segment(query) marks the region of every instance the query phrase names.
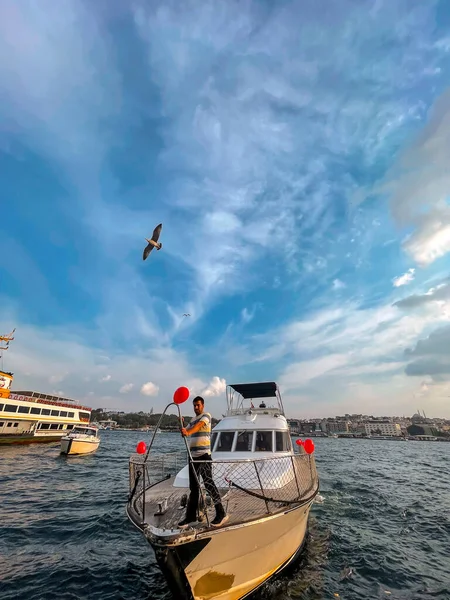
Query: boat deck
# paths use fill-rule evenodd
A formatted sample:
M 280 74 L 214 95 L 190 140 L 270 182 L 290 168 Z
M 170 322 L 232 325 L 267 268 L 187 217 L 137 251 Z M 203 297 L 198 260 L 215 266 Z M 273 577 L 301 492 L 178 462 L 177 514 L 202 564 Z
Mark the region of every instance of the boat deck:
M 219 489 L 224 507 L 229 517 L 227 526 L 240 524 L 283 511 L 291 507 L 297 506 L 311 499 L 318 492 L 318 481 L 316 469 L 308 456 L 308 460 L 297 460 L 293 461 L 295 473 L 291 470 L 289 480 L 286 484 L 274 489 L 255 488 L 244 491 L 233 486 Z M 135 495 L 135 499 L 132 504 L 136 517 L 140 517 L 142 525 L 146 524 L 160 530 L 178 530 L 178 524 L 185 516 L 187 499 L 189 495 L 189 488 L 183 487 L 173 487 L 175 476 L 170 477 Z M 202 522 L 192 523 L 190 527 L 194 529 L 203 531 L 209 528 L 208 520 L 204 517 Z M 209 523 L 215 518 L 215 509 L 211 502 L 207 509 Z M 253 496 L 252 492 L 265 498 Z

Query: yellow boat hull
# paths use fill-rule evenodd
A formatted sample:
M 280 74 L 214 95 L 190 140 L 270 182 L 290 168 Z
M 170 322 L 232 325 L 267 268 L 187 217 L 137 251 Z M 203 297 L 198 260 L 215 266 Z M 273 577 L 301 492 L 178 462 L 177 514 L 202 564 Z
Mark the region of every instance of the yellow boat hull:
M 61 441 L 61 454 L 70 455 L 74 455 L 89 454 L 95 452 L 98 448 L 100 440 L 92 441 L 80 440 L 68 438 L 63 438 Z
M 312 502 L 278 515 L 235 527 L 219 529 L 212 533 L 198 538 L 199 542 L 192 542 L 199 547 L 206 544 L 203 549 L 182 553 L 190 556 L 190 562 L 184 568 L 184 573 L 190 592 L 184 591 L 185 596 L 172 589 L 172 593 L 177 597 L 192 600 L 240 600 L 245 598 L 289 564 L 299 553 L 305 542 L 309 512 Z M 165 574 L 169 585 L 174 576 L 169 566 L 182 564 L 185 559 L 180 558 L 177 546 L 170 548 L 165 548 L 153 543 L 157 561 Z M 201 538 L 206 537 L 202 545 Z

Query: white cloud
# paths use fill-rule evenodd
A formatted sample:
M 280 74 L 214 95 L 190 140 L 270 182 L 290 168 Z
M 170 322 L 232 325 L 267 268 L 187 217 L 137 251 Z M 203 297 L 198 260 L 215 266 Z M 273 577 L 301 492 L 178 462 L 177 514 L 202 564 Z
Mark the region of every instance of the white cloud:
M 333 284 L 332 286 L 333 290 L 337 290 L 346 288 L 346 287 L 345 283 L 338 279 L 334 279 Z
M 368 29 L 365 12 L 348 3 L 325 22 L 318 24 L 317 37 L 308 35 L 308 20 L 302 22 L 292 4 L 265 18 L 260 11 L 245 5 L 237 14 L 233 4 L 224 5 L 218 15 L 212 3 L 206 1 L 191 11 L 166 5 L 156 10 L 141 5 L 135 12 L 137 28 L 148 49 L 149 70 L 164 104 L 166 124 L 160 131 L 166 146 L 160 158 L 163 165 L 190 173 L 173 185 L 169 202 L 193 225 L 170 238 L 172 252 L 194 269 L 196 302 L 203 309 L 210 298 L 259 285 L 258 270 L 252 267 L 270 256 L 270 263 L 277 262 L 283 277 L 289 270 L 299 278 L 314 278 L 318 268 L 331 267 L 333 238 L 326 233 L 334 222 L 332 206 L 340 192 L 345 196 L 356 186 L 346 172 L 342 177 L 333 167 L 336 155 L 364 154 L 364 165 L 373 165 L 385 149 L 384 142 L 418 117 L 417 102 L 395 93 L 411 80 L 423 80 L 427 59 L 417 51 L 418 45 L 429 48 L 422 25 L 433 13 L 411 10 L 405 27 L 413 33 L 414 43 L 407 43 L 400 18 L 387 8 L 371 18 L 376 19 Z M 385 33 L 388 29 L 393 43 L 403 45 L 396 59 L 388 52 L 379 57 L 377 69 L 367 70 L 366 58 L 373 65 L 373 52 L 377 47 L 377 23 Z M 379 102 L 372 92 L 348 95 L 358 74 L 371 80 L 374 89 L 390 89 L 389 95 Z M 329 88 L 325 80 L 330 69 L 339 72 L 341 86 Z M 361 251 L 353 250 L 359 261 L 371 246 L 355 233 Z M 335 24 L 343 20 L 352 30 L 343 38 Z M 354 48 L 372 48 L 365 56 Z M 315 43 L 313 39 L 328 39 L 326 46 Z M 435 47 L 434 52 L 438 56 L 444 51 Z M 329 54 L 328 43 L 336 50 Z M 262 51 L 269 62 L 260 59 Z M 306 247 L 313 248 L 312 257 Z M 219 63 L 227 69 L 216 68 Z
M 140 392 L 142 395 L 149 396 L 155 396 L 157 395 L 159 391 L 159 387 L 152 382 L 150 381 L 142 385 Z
M 420 227 L 404 241 L 404 247 L 420 266 L 425 267 L 432 263 L 437 259 L 447 254 L 450 250 L 450 211 L 435 211 L 428 216 L 421 219 Z M 450 176 L 448 194 L 450 195 Z
M 390 170 L 383 185 L 371 192 L 384 192 L 390 195 L 393 215 L 400 227 L 412 227 L 413 231 L 404 241 L 403 246 L 407 253 L 422 267 L 427 266 L 450 251 L 450 211 L 447 200 L 450 195 L 450 173 L 446 158 L 450 153 L 450 92 L 448 89 L 435 103 L 427 126 L 422 130 L 414 143 L 401 153 L 400 157 Z
M 101 382 L 106 382 L 110 380 L 112 375 L 108 374 L 98 380 Z
M 127 383 L 129 384 L 124 384 L 119 390 L 119 392 L 123 394 L 128 392 L 131 391 L 134 386 L 134 384 L 132 383 Z
M 358 404 L 364 403 L 365 410 L 378 414 L 383 409 L 388 414 L 400 407 L 405 408 L 416 384 L 408 374 L 410 356 L 405 355 L 405 350 L 413 345 L 422 337 L 436 330 L 436 335 L 430 336 L 435 348 L 445 345 L 444 338 L 448 330 L 440 330 L 438 326 L 450 323 L 450 317 L 445 314 L 437 303 L 425 303 L 418 305 L 417 311 L 406 314 L 391 304 L 372 308 L 362 308 L 356 304 L 348 303 L 337 308 L 332 307 L 306 316 L 302 321 L 295 321 L 263 336 L 254 336 L 248 348 L 248 360 L 257 348 L 265 347 L 259 358 L 265 362 L 282 364 L 278 377 L 288 411 L 298 410 L 295 398 L 300 397 L 304 399 L 303 408 L 308 411 L 309 416 L 330 414 L 331 407 L 343 406 L 345 412 L 356 412 Z M 448 412 L 442 398 L 432 394 L 427 400 L 427 407 L 436 414 L 444 414 Z M 423 364 L 417 370 L 417 374 L 433 373 L 430 366 Z M 441 374 L 450 373 L 450 367 L 440 367 L 435 371 Z M 425 343 L 417 345 L 422 352 Z M 373 408 L 368 409 L 368 403 L 373 401 Z M 317 411 L 311 410 L 311 404 L 316 407 Z
M 415 269 L 414 268 L 410 268 L 407 272 L 402 275 L 397 277 L 392 280 L 393 284 L 394 287 L 398 287 L 409 284 L 410 283 L 414 280 Z
M 215 375 L 211 380 L 206 388 L 202 391 L 201 395 L 205 397 L 213 397 L 223 395 L 226 389 L 226 380 Z
M 154 410 L 161 410 L 172 397 L 175 387 L 174 380 L 199 393 L 208 386 L 209 377 L 200 377 L 188 362 L 186 355 L 164 346 L 153 347 L 144 351 L 124 352 L 105 345 L 97 347 L 98 334 L 89 330 L 81 330 L 79 326 L 72 329 L 48 326 L 42 329 L 25 323 L 13 315 L 8 320 L 0 320 L 0 331 L 6 330 L 11 321 L 16 325 L 18 333 L 12 350 L 5 360 L 5 367 L 15 372 L 14 389 L 34 389 L 43 393 L 50 393 L 53 386 L 49 387 L 48 373 L 66 373 L 64 391 L 67 397 L 86 402 L 88 406 L 104 406 L 108 402 L 108 408 L 115 408 L 119 410 L 143 410 L 147 405 L 143 396 L 155 397 Z M 112 386 L 105 395 L 105 386 L 111 385 L 101 381 L 104 370 L 104 361 L 101 357 L 106 354 L 110 357 L 108 363 L 116 381 L 135 382 L 133 390 L 137 387 L 142 395 L 132 394 L 124 406 L 124 395 Z M 220 402 L 213 411 L 214 415 L 220 415 L 223 408 Z M 80 373 L 90 377 L 89 385 L 80 377 Z

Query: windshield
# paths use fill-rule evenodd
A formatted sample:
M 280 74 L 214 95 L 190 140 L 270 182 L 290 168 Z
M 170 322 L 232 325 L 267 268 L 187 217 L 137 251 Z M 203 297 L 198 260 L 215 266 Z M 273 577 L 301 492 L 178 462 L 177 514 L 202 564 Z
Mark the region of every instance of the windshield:
M 96 435 L 96 431 L 92 429 L 88 428 L 79 427 L 75 427 L 72 431 L 74 433 L 87 435 L 91 435 L 95 436 Z

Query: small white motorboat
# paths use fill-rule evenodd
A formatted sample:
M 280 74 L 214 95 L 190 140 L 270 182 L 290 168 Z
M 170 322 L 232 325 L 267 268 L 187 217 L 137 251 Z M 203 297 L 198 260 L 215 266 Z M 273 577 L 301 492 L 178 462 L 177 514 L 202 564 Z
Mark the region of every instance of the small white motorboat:
M 185 453 L 156 454 L 152 449 L 153 439 L 147 452 L 130 456 L 130 491 L 127 509 L 128 518 L 144 535 L 154 550 L 156 559 L 176 600 L 240 600 L 247 596 L 296 559 L 304 546 L 310 509 L 319 491 L 319 481 L 313 453 L 313 441 L 297 442 L 298 452 L 294 451 L 279 391 L 275 382 L 233 384 L 227 388 L 228 412 L 213 430 L 211 440 L 213 478 L 229 519 L 217 528 L 212 525 L 214 507 L 201 482 L 200 510 L 197 521 L 182 530 L 180 521 L 185 515 L 186 500 L 189 493 L 189 463 L 192 459 L 187 444 Z M 264 399 L 274 399 L 273 405 L 266 406 Z M 263 399 L 257 408 L 254 404 L 256 399 Z
M 68 435 L 62 437 L 60 454 L 72 455 L 89 454 L 95 452 L 99 446 L 100 442 L 99 431 L 98 427 L 91 425 L 80 425 L 74 427 Z

